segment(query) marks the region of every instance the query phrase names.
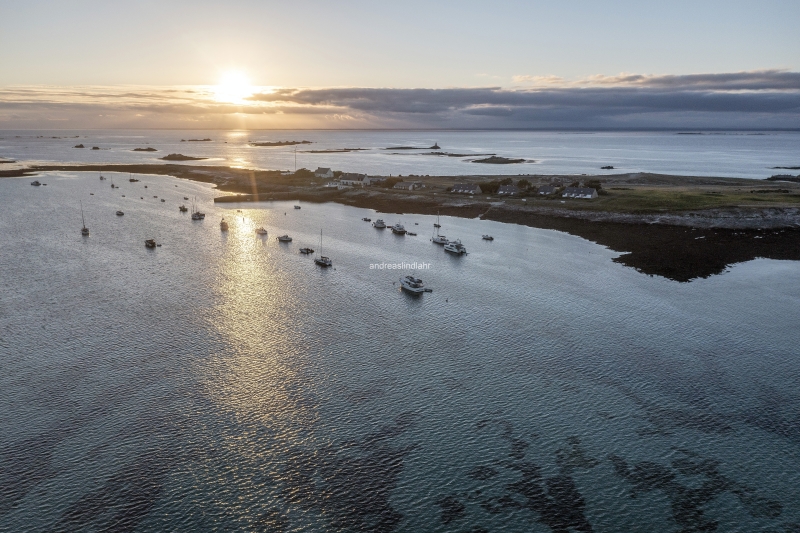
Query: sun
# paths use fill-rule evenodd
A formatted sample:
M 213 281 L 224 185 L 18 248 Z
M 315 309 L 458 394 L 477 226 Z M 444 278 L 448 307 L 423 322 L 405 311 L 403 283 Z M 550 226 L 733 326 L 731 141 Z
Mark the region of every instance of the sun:
M 237 104 L 245 104 L 249 102 L 245 99 L 255 93 L 255 90 L 244 73 L 236 71 L 224 74 L 217 85 L 214 88 L 215 99 L 221 102 Z

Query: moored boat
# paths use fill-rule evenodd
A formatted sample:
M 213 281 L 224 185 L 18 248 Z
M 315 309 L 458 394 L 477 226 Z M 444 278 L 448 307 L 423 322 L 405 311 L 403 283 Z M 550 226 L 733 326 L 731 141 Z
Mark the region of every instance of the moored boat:
M 187 212 L 188 210 L 188 209 L 185 205 L 181 205 L 180 207 L 179 205 L 179 211 L 182 212 Z
M 408 275 L 401 278 L 400 279 L 401 288 L 413 294 L 420 294 L 424 292 L 432 292 L 431 289 L 425 288 L 423 283 L 421 279 L 415 278 L 410 275 Z
M 438 234 L 430 240 L 434 243 L 438 244 L 445 245 L 449 242 L 445 235 L 438 235 Z
M 377 219 L 372 225 L 377 229 L 384 229 L 387 227 L 386 226 L 385 222 L 381 219 Z
M 120 210 L 118 210 L 117 212 L 116 210 L 116 215 L 119 216 L 123 216 L 124 214 L 124 212 Z
M 223 217 L 220 223 L 220 227 L 221 231 L 228 231 L 229 227 L 227 221 L 225 221 L 224 217 Z
M 39 186 L 42 184 L 37 180 L 34 181 L 30 183 L 32 184 L 30 185 L 35 186 Z
M 155 248 L 156 246 L 156 241 L 153 239 L 148 239 L 144 241 L 147 248 Z
M 391 231 L 395 234 L 399 235 L 403 235 L 407 232 L 406 231 L 403 225 L 398 222 L 395 225 L 391 226 Z
M 268 232 L 265 228 L 261 227 L 260 227 L 255 230 L 257 234 L 262 235 L 267 235 L 268 233 Z
M 306 247 L 302 248 L 298 251 L 302 254 L 306 254 L 306 255 L 315 253 L 314 252 L 314 250 L 310 248 Z
M 287 235 L 277 236 L 277 240 L 281 242 L 292 242 L 292 238 L 289 236 Z
M 459 239 L 452 241 L 450 241 L 444 246 L 444 250 L 450 253 L 461 255 L 467 253 L 466 249 L 463 245 Z
M 320 232 L 320 255 L 315 258 L 315 263 L 320 266 L 325 267 L 332 267 L 332 261 L 329 257 L 321 255 L 322 243 L 322 229 Z
M 82 225 L 81 234 L 84 236 L 89 236 L 89 230 L 87 227 L 86 228 L 84 215 L 82 207 L 82 203 L 81 201 L 81 205 Z
M 297 205 L 294 205 L 294 209 L 298 209 L 297 210 L 301 209 L 301 206 Z
M 491 241 L 494 240 L 493 236 L 484 234 L 486 235 L 482 235 L 482 239 L 485 240 Z

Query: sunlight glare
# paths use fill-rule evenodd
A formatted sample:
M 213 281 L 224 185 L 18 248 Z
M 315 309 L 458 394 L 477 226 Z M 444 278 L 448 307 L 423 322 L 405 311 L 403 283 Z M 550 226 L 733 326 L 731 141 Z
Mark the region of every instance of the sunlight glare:
M 256 91 L 250 83 L 246 75 L 241 72 L 235 71 L 226 73 L 220 80 L 220 81 L 214 88 L 215 97 L 217 101 L 238 104 L 244 104 L 249 103 L 246 99 Z

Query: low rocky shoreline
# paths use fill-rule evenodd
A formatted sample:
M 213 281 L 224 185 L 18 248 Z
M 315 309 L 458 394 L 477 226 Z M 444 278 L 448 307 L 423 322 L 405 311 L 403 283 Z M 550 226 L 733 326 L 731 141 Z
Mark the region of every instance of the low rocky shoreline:
M 302 184 L 276 171 L 256 171 L 223 167 L 170 164 L 144 164 L 138 165 L 54 165 L 0 171 L 0 177 L 32 176 L 45 171 L 109 171 L 164 175 L 215 184 L 218 190 L 229 193 L 215 198 L 217 203 L 292 200 L 321 203 L 332 202 L 375 210 L 380 213 L 434 214 L 491 220 L 561 231 L 587 239 L 621 253 L 614 261 L 636 269 L 644 274 L 655 275 L 682 282 L 723 273 L 730 265 L 758 258 L 800 260 L 800 205 L 754 206 L 723 206 L 718 208 L 663 212 L 621 212 L 585 209 L 586 203 L 572 203 L 573 208 L 559 202 L 534 199 L 525 204 L 520 200 L 460 196 L 444 193 L 411 193 L 375 187 L 354 189 L 324 188 L 312 181 Z M 739 180 L 720 178 L 681 178 L 664 176 L 642 176 L 634 179 L 663 184 L 674 178 L 684 187 L 688 183 L 721 186 L 754 187 L 753 180 Z

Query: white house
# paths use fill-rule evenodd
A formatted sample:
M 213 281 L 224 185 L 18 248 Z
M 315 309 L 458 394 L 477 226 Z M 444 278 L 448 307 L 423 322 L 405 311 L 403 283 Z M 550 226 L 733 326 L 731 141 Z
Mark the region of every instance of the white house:
M 567 187 L 561 197 L 568 198 L 593 199 L 598 197 L 597 191 L 593 188 L 579 187 Z
M 420 182 L 398 182 L 392 188 L 395 189 L 411 190 L 411 191 L 419 189 L 423 187 L 423 184 Z
M 455 193 L 478 194 L 482 194 L 482 191 L 479 185 L 473 184 L 456 184 L 451 188 L 451 192 Z
M 517 186 L 511 185 L 503 185 L 499 187 L 497 194 L 500 195 L 515 195 L 519 194 L 520 190 Z
M 314 172 L 315 177 L 322 178 L 332 178 L 334 177 L 334 173 L 331 168 L 319 167 Z
M 349 173 L 345 173 L 340 176 L 340 184 L 347 186 L 368 186 L 371 182 L 370 178 L 364 174 Z

